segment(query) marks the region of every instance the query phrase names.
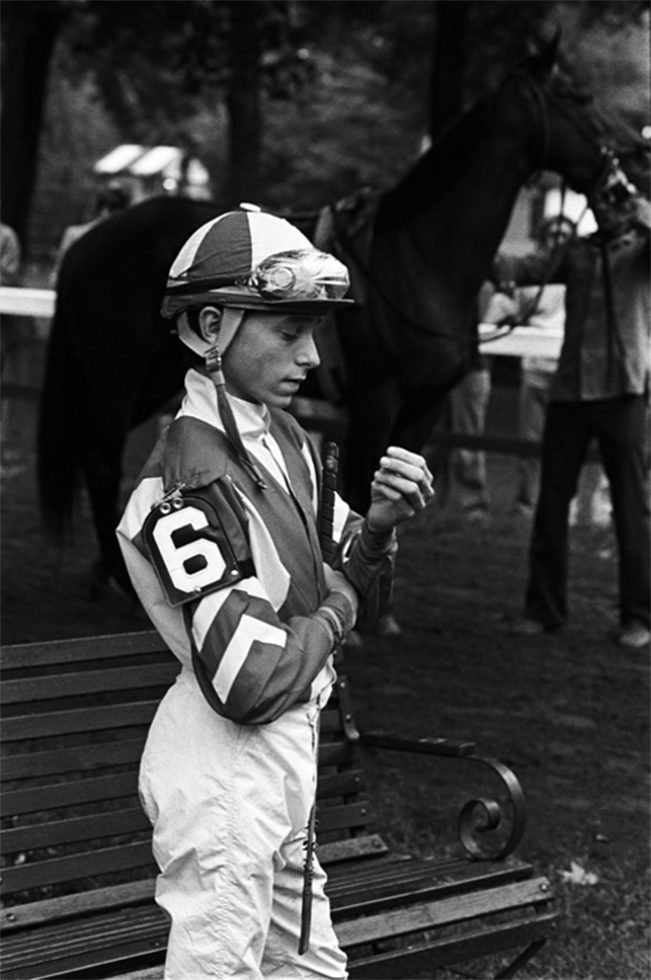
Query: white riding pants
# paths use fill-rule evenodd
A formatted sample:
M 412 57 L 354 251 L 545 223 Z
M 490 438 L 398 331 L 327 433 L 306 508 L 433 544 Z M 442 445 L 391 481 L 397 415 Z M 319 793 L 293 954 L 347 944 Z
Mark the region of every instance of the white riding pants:
M 315 858 L 311 936 L 308 952 L 298 955 L 307 822 L 315 793 L 318 707 L 315 703 L 296 707 L 268 726 L 240 726 L 217 715 L 206 702 L 191 671 L 185 669 L 161 703 L 150 730 L 140 767 L 140 794 L 146 812 L 153 825 L 153 849 L 159 869 L 155 900 L 169 913 L 171 924 L 165 970 L 165 980 L 200 980 L 204 978 L 236 978 L 242 980 L 265 978 L 347 978 L 346 960 L 332 928 L 329 903 L 324 892 L 326 876 Z

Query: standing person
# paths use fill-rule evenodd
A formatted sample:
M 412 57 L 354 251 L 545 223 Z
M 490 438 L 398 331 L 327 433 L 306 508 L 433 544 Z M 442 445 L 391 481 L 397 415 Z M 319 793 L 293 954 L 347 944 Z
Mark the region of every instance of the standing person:
M 0 319 L 0 378 L 5 384 L 9 379 L 15 383 L 24 382 L 26 359 L 24 355 L 25 344 L 32 339 L 35 327 L 31 318 L 10 314 L 1 314 Z M 0 478 L 16 476 L 24 471 L 21 450 L 10 448 L 17 426 L 13 424 L 16 416 L 15 404 L 7 394 L 3 384 L 0 396 Z M 19 236 L 10 225 L 0 221 L 0 285 L 14 287 L 21 286 L 22 251 Z
M 437 502 L 441 511 L 459 509 L 464 520 L 482 526 L 488 525 L 490 504 L 485 451 L 462 447 L 433 451 L 432 458 L 436 460 L 437 478 Z M 491 374 L 492 358 L 481 353 L 478 344 L 470 353 L 468 372 L 449 393 L 438 430 L 448 434 L 478 436 L 483 435 L 491 392 Z M 477 322 L 491 322 L 491 304 L 495 289 L 487 282 L 482 285 L 478 296 L 477 309 Z
M 521 362 L 521 376 L 518 397 L 518 435 L 520 439 L 538 443 L 542 438 L 545 418 L 553 376 L 557 366 L 556 358 L 533 356 L 524 356 Z M 515 290 L 515 322 L 549 331 L 563 331 L 565 319 L 565 285 L 561 283 L 547 283 L 541 285 L 521 287 Z M 536 456 L 520 457 L 518 464 L 518 479 L 515 502 L 516 512 L 526 516 L 532 516 L 538 492 L 540 463 Z M 562 215 L 556 215 L 542 222 L 537 238 L 539 246 L 548 261 L 553 260 L 553 253 L 563 247 L 574 235 L 575 225 L 570 219 Z
M 638 193 L 630 193 L 626 202 L 615 205 L 603 197 L 592 204 L 600 228 L 592 237 L 573 239 L 562 252 L 552 279 L 566 284 L 566 316 L 564 341 L 552 386 L 543 439 L 541 480 L 529 552 L 529 575 L 523 619 L 514 632 L 531 633 L 560 628 L 567 618 L 568 526 L 569 508 L 591 439 L 597 439 L 609 484 L 619 556 L 619 644 L 633 648 L 647 647 L 650 639 L 649 469 L 648 408 L 650 305 L 649 292 L 649 230 L 651 226 L 651 204 Z M 547 261 L 538 253 L 520 258 L 498 256 L 495 265 L 496 278 L 522 283 L 541 281 Z
M 319 364 L 314 332 L 327 312 L 347 305 L 348 272 L 334 257 L 319 251 L 289 222 L 247 207 L 207 222 L 187 240 L 171 267 L 162 309 L 194 356 L 180 410 L 146 466 L 119 525 L 118 536 L 133 584 L 156 628 L 183 665 L 179 678 L 161 702 L 147 738 L 140 769 L 140 797 L 153 825 L 153 847 L 160 870 L 156 899 L 172 918 L 165 972 L 167 980 L 205 978 L 346 977 L 346 958 L 337 943 L 324 890 L 325 876 L 315 857 L 309 948 L 299 954 L 304 866 L 316 778 L 319 713 L 329 696 L 335 675 L 331 655 L 354 625 L 360 601 L 371 603 L 392 573 L 397 525 L 423 509 L 433 496 L 431 477 L 423 457 L 395 447 L 387 449 L 373 478 L 370 509 L 363 520 L 337 496 L 334 517 L 336 556 L 332 568 L 323 563 L 316 529 L 321 465 L 310 440 L 292 416 L 285 411 L 307 373 Z
M 0 284 L 6 286 L 16 286 L 20 284 L 21 253 L 20 242 L 16 231 L 6 223 L 0 221 Z

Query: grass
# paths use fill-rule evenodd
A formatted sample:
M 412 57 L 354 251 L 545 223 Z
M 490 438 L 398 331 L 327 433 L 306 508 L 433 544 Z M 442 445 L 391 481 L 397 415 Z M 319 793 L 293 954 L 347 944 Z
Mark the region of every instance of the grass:
M 528 827 L 518 853 L 551 879 L 562 914 L 557 934 L 520 975 L 537 980 L 647 980 L 651 974 L 649 918 L 649 652 L 622 651 L 607 636 L 618 615 L 615 546 L 610 528 L 574 528 L 571 541 L 570 622 L 561 635 L 517 639 L 508 633 L 509 622 L 519 613 L 526 576 L 527 525 L 512 522 L 509 513 L 515 463 L 505 457 L 490 456 L 489 471 L 493 524 L 485 530 L 443 518 L 434 508 L 402 531 L 395 607 L 404 632 L 398 639 L 372 637 L 363 649 L 346 656 L 357 716 L 363 726 L 476 740 L 479 751 L 510 765 L 521 781 L 528 801 Z M 57 555 L 39 532 L 33 476 L 33 449 L 25 450 L 26 475 L 3 484 L 3 643 L 67 636 L 102 634 L 145 628 L 147 623 L 135 621 L 115 596 L 89 604 L 86 577 L 95 551 L 87 507 L 78 526 L 74 547 Z M 456 815 L 462 802 L 484 790 L 485 772 L 441 761 L 410 764 L 395 755 L 383 761 L 375 754 L 368 759 L 382 820 L 394 845 L 416 853 L 441 855 L 454 839 Z M 598 879 L 595 884 L 574 884 L 562 878 L 574 862 Z M 31 415 L 24 423 L 31 433 Z
M 474 740 L 481 754 L 496 757 L 514 769 L 525 790 L 529 811 L 527 829 L 518 853 L 551 879 L 562 915 L 555 937 L 518 975 L 539 980 L 647 980 L 651 972 L 649 913 L 649 798 L 648 785 L 649 653 L 624 651 L 607 636 L 616 614 L 616 573 L 610 529 L 576 528 L 572 534 L 571 620 L 563 633 L 522 639 L 508 634 L 509 622 L 519 614 L 526 570 L 527 527 L 515 526 L 498 503 L 491 528 L 482 531 L 427 515 L 403 532 L 395 608 L 405 631 L 399 639 L 373 638 L 363 651 L 347 656 L 358 715 L 365 726 Z M 387 763 L 371 759 L 374 786 L 393 845 L 420 853 L 439 854 L 453 835 L 459 804 L 485 780 L 481 772 L 469 772 L 464 786 L 457 766 L 442 762 L 408 764 L 395 756 Z M 597 879 L 593 885 L 564 880 L 573 862 Z M 492 478 L 503 485 L 511 463 L 495 458 Z

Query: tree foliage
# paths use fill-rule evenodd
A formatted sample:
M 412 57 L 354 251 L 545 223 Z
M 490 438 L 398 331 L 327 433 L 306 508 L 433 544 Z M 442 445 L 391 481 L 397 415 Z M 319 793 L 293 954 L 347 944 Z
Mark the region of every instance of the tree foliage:
M 68 213 L 58 219 L 65 223 L 79 216 L 82 193 L 92 185 L 92 162 L 118 142 L 171 143 L 193 148 L 209 168 L 219 197 L 252 197 L 275 207 L 315 207 L 364 183 L 384 187 L 396 180 L 419 152 L 424 135 L 434 134 L 526 52 L 528 39 L 561 26 L 566 59 L 612 111 L 626 114 L 636 129 L 648 119 L 648 64 L 645 73 L 639 39 L 648 44 L 648 3 L 633 0 L 355 0 L 193 0 L 116 2 L 112 0 L 3 0 L 3 96 L 1 134 L 3 215 L 24 234 L 41 150 L 37 203 L 52 195 L 53 184 L 67 188 Z

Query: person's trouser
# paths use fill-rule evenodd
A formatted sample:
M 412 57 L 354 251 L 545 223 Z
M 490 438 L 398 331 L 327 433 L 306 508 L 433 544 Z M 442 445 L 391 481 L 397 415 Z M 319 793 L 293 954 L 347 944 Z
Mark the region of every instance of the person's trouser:
M 525 602 L 525 615 L 551 628 L 560 626 L 567 618 L 568 527 L 569 505 L 576 492 L 577 483 L 590 440 L 596 437 L 610 488 L 614 522 L 619 554 L 620 623 L 625 624 L 637 621 L 649 626 L 651 585 L 650 556 L 648 410 L 643 396 L 624 396 L 620 398 L 590 402 L 553 402 L 549 405 L 544 433 L 540 487 L 529 553 L 529 577 Z
M 488 511 L 489 499 L 487 484 L 486 457 L 483 451 L 463 448 L 439 453 L 435 466 L 437 505 L 441 510 L 457 506 L 465 513 L 476 511 Z M 460 435 L 483 435 L 491 389 L 491 378 L 490 369 L 472 369 L 449 394 L 442 429 Z
M 153 847 L 160 870 L 155 898 L 171 917 L 165 980 L 199 980 L 203 978 L 328 978 L 342 980 L 347 977 L 345 954 L 340 949 L 331 924 L 329 903 L 324 893 L 325 875 L 315 858 L 311 937 L 308 953 L 298 956 L 307 822 L 315 793 L 318 709 L 314 703 L 292 709 L 274 723 L 258 726 L 240 726 L 218 716 L 206 703 L 190 670 L 185 671 L 165 697 L 151 727 L 141 764 L 140 789 L 142 802 L 154 828 Z
M 544 428 L 546 413 L 549 400 L 549 386 L 552 376 L 549 372 L 533 371 L 529 372 L 523 371 L 520 386 L 518 400 L 518 435 L 520 439 L 537 443 L 541 441 Z M 533 509 L 538 493 L 540 469 L 540 459 L 536 456 L 523 456 L 518 459 L 518 484 L 516 492 L 516 504 Z

